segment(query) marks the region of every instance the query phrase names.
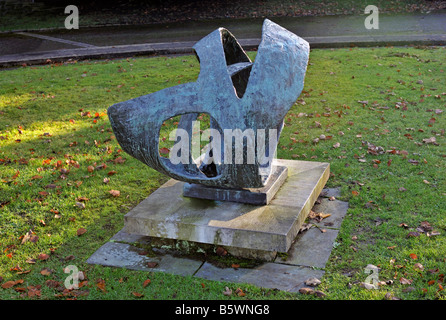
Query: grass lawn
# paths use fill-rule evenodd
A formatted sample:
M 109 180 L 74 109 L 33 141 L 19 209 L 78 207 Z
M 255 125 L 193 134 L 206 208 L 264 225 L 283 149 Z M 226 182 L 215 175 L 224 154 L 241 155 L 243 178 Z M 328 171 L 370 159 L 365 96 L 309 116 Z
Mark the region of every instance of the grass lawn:
M 81 62 L 4 70 L 0 71 L 0 250 L 0 299 L 66 299 L 77 295 L 77 299 L 318 299 L 313 296 L 281 292 L 244 285 L 210 281 L 155 272 L 141 272 L 87 265 L 84 261 L 123 227 L 123 216 L 168 179 L 122 152 L 114 137 L 106 113 L 107 108 L 112 104 L 182 83 L 196 81 L 200 67 L 194 56 L 176 56 Z M 446 110 L 445 75 L 446 47 L 424 48 L 348 48 L 328 50 L 312 50 L 303 92 L 286 117 L 278 151 L 279 158 L 330 162 L 332 175 L 326 186 L 342 188 L 342 200 L 349 201 L 349 208 L 328 263 L 319 289 L 327 295 L 325 299 L 383 299 L 386 295 L 404 299 L 445 299 L 444 276 L 446 272 L 446 155 L 445 144 Z M 63 269 L 70 265 L 76 266 L 87 275 L 80 290 L 63 291 L 63 284 L 67 276 Z M 369 263 L 380 267 L 379 280 L 389 282 L 375 291 L 360 287 L 368 275 L 363 271 Z M 246 295 L 228 297 L 222 294 L 226 286 L 235 291 L 239 286 Z M 121 191 L 119 196 L 112 196 L 111 190 Z M 148 278 L 151 285 L 142 286 Z M 136 298 L 135 292 L 144 295 Z
M 79 23 L 80 27 L 111 24 L 129 24 L 133 25 L 194 20 L 252 18 L 270 18 L 287 16 L 364 14 L 365 7 L 371 3 L 367 0 L 343 0 L 331 1 L 307 0 L 303 1 L 291 0 L 272 0 L 266 1 L 260 0 L 237 2 L 222 0 L 214 0 L 211 7 L 207 1 L 152 1 L 144 3 L 140 1 L 122 0 L 123 1 L 104 2 L 96 1 L 89 4 L 79 4 Z M 42 2 L 19 4 L 12 2 L 6 2 L 0 13 L 0 31 L 23 30 L 30 30 L 44 28 L 64 28 L 64 22 L 68 15 L 64 13 L 64 4 L 45 6 Z M 424 12 L 446 8 L 444 1 L 414 0 L 376 0 L 372 3 L 379 8 L 380 13 Z

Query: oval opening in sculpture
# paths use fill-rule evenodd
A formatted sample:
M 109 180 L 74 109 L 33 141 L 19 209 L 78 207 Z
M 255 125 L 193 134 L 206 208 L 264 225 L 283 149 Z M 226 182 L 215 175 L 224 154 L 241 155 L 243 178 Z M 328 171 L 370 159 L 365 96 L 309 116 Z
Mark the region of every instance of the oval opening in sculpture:
M 221 131 L 215 119 L 206 113 L 188 113 L 175 116 L 164 121 L 160 129 L 159 136 L 159 155 L 169 161 L 171 165 L 178 166 L 182 166 L 182 169 L 191 174 L 197 174 L 201 173 L 209 178 L 218 177 L 221 173 L 220 163 L 221 165 L 220 141 L 214 140 L 216 136 L 220 136 Z

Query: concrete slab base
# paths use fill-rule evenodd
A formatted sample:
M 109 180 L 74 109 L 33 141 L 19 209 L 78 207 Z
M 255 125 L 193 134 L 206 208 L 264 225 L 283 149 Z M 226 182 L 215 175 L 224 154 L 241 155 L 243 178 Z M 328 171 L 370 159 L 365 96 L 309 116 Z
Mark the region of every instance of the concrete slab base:
M 154 248 L 149 256 L 144 248 L 150 247 L 153 238 L 135 234 L 130 234 L 123 230 L 119 232 L 100 248 L 88 259 L 86 263 L 145 271 L 164 272 L 178 275 L 189 276 L 218 281 L 225 281 L 234 283 L 255 285 L 260 287 L 292 292 L 296 292 L 305 285 L 305 281 L 311 278 L 321 279 L 325 273 L 324 269 L 331 253 L 338 233 L 348 208 L 348 203 L 337 200 L 332 200 L 322 197 L 328 193 L 322 191 L 322 195 L 311 209 L 315 212 L 330 213 L 329 217 L 317 222 L 308 218 L 307 222 L 318 226 L 298 234 L 293 241 L 289 250 L 286 254 L 275 254 L 272 260 L 258 263 L 252 268 L 239 268 L 235 269 L 231 267 L 222 268 L 215 265 L 204 255 L 196 255 L 192 258 L 187 255 L 175 254 L 175 250 L 171 251 L 165 251 L 161 248 Z M 331 189 L 332 193 L 339 191 Z
M 329 177 L 329 163 L 305 161 L 285 160 L 278 159 L 272 164 L 278 166 L 285 166 L 288 170 L 288 177 L 277 192 L 275 196 L 268 205 L 255 205 L 242 203 L 191 198 L 183 196 L 184 182 L 177 181 L 172 179 L 163 185 L 137 206 L 125 215 L 125 229 L 126 233 L 162 238 L 181 240 L 223 246 L 236 249 L 241 257 L 252 258 L 251 251 L 264 251 L 272 253 L 288 251 L 303 222 L 306 218 Z

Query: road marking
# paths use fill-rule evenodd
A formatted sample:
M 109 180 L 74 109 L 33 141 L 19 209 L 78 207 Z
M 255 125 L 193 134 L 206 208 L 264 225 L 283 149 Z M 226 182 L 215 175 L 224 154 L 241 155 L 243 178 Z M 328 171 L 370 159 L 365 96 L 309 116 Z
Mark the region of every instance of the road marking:
M 15 34 L 18 34 L 33 37 L 51 41 L 59 42 L 76 46 L 88 48 L 89 47 L 91 48 L 96 46 L 80 42 L 63 39 L 53 37 L 42 35 L 26 32 L 18 32 Z

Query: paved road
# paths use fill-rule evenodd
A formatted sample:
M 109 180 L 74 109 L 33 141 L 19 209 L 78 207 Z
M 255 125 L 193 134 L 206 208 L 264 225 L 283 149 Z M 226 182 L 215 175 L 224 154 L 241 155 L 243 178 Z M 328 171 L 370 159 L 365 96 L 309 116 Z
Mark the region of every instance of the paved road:
M 5 66 L 26 63 L 39 63 L 48 59 L 86 58 L 122 56 L 135 54 L 166 53 L 178 53 L 191 52 L 192 45 L 204 36 L 219 27 L 224 27 L 230 30 L 246 49 L 254 48 L 260 43 L 262 19 L 195 21 L 165 24 L 138 26 L 121 26 L 82 28 L 78 30 L 69 30 L 63 29 L 42 31 L 27 31 L 0 34 L 0 65 Z M 334 47 L 354 45 L 385 45 L 428 44 L 439 45 L 446 44 L 446 9 L 427 13 L 413 13 L 393 15 L 387 14 L 379 14 L 379 29 L 365 29 L 364 22 L 367 15 L 353 15 L 308 17 L 277 17 L 272 20 L 305 39 L 314 47 Z

